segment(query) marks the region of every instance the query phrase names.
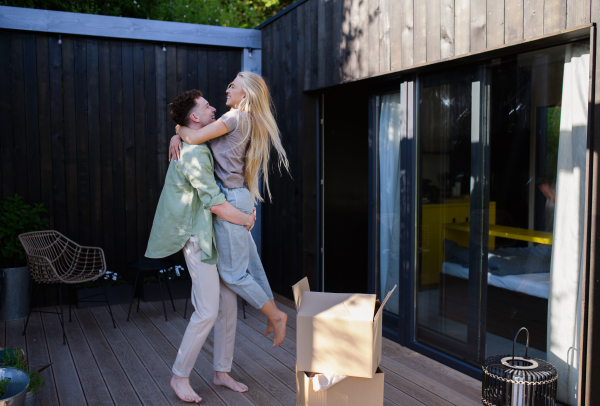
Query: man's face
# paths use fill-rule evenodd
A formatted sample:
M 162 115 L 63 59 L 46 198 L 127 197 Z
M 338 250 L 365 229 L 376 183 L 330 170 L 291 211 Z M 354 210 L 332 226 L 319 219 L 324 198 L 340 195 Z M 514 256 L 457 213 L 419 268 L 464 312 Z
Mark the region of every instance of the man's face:
M 215 121 L 215 115 L 216 109 L 209 105 L 208 101 L 201 97 L 196 100 L 196 106 L 190 114 L 192 120 L 197 122 L 203 126 L 203 127 Z

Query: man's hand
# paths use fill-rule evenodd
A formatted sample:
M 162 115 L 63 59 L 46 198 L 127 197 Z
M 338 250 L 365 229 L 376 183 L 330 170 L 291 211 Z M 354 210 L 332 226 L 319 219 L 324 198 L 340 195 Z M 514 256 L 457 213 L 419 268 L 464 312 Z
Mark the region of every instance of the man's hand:
M 247 228 L 249 232 L 253 229 L 256 219 L 256 208 L 254 208 L 252 214 L 248 215 L 248 224 L 246 224 L 246 228 Z
M 547 199 L 553 203 L 555 202 L 555 195 L 553 190 L 549 184 L 547 183 L 542 183 L 537 186 Z
M 224 203 L 211 207 L 210 211 L 222 219 L 231 223 L 243 226 L 249 231 L 253 228 L 256 218 L 256 210 L 255 208 L 251 214 L 246 214 L 242 212 L 229 203 L 230 202 L 225 201 Z
M 169 162 L 173 159 L 176 161 L 178 161 L 180 155 L 179 154 L 180 149 L 181 151 L 182 146 L 181 137 L 180 139 L 179 135 L 174 135 L 171 139 L 169 147 Z M 175 128 L 178 130 L 179 125 Z

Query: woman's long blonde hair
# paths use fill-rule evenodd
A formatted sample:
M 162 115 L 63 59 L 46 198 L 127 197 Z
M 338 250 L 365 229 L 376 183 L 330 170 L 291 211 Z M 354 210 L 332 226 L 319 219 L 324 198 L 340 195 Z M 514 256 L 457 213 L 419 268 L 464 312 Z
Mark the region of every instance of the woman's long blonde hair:
M 271 198 L 268 180 L 268 168 L 270 156 L 271 145 L 275 148 L 278 154 L 278 167 L 284 166 L 289 174 L 289 162 L 282 144 L 279 130 L 273 115 L 273 104 L 266 83 L 260 75 L 246 71 L 238 73 L 242 83 L 242 90 L 246 93 L 246 97 L 239 103 L 238 110 L 248 113 L 249 122 L 242 120 L 242 130 L 245 135 L 248 131 L 248 124 L 250 128 L 250 139 L 245 158 L 245 181 L 254 200 L 264 201 L 260 193 L 258 182 L 260 172 L 262 169 L 263 181 L 270 200 Z

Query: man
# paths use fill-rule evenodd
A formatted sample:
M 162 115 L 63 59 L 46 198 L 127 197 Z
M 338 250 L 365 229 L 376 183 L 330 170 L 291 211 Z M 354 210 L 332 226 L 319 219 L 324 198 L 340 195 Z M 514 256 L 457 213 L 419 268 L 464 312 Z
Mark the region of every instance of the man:
M 148 258 L 163 258 L 183 249 L 188 269 L 192 279 L 192 303 L 195 309 L 185 333 L 172 370 L 171 386 L 179 398 L 188 402 L 200 402 L 201 398 L 190 386 L 189 377 L 202 347 L 213 325 L 215 329 L 213 384 L 226 386 L 235 391 L 244 392 L 248 390 L 246 386 L 232 379 L 228 374 L 231 369 L 235 340 L 237 313 L 237 295 L 220 282 L 216 265 L 218 260 L 214 234 L 212 214 L 232 223 L 245 226 L 250 230 L 254 226 L 255 214 L 247 215 L 228 203 L 215 181 L 213 157 L 207 145 L 183 145 L 179 159 L 170 162 L 163 190 L 161 194 L 154 220 L 146 253 Z M 214 121 L 215 108 L 211 107 L 199 90 L 191 90 L 178 95 L 170 105 L 170 116 L 177 124 L 198 129 Z

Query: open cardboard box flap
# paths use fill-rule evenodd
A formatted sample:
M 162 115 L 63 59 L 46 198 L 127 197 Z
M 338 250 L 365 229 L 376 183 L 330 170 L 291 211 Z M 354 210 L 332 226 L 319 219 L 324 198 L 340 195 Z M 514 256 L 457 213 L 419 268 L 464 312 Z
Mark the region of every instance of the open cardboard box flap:
M 380 305 L 373 294 L 342 294 L 318 292 L 311 292 L 307 279 L 305 278 L 292 287 L 298 312 L 297 323 L 297 351 L 298 367 L 300 371 L 311 371 L 367 378 L 373 377 L 381 360 L 382 310 L 395 288 L 391 290 Z
M 397 287 L 397 284 L 390 290 L 381 304 L 376 300 L 376 296 L 372 294 L 345 294 L 321 292 L 311 292 L 307 278 L 306 277 L 293 286 L 296 309 L 299 315 L 317 315 L 320 317 L 342 317 L 347 315 L 356 320 L 362 320 L 370 318 L 376 319 L 381 311 Z M 308 293 L 305 305 L 301 310 L 301 304 L 306 291 Z

